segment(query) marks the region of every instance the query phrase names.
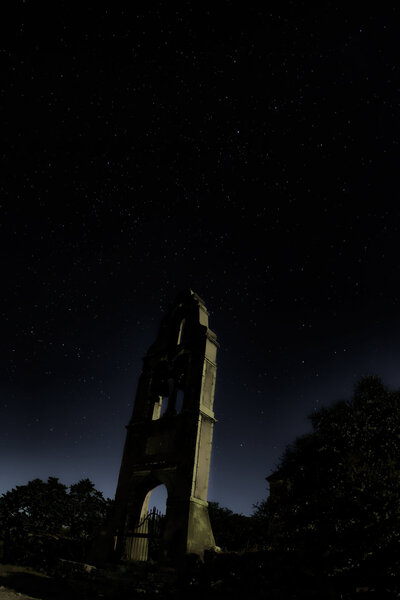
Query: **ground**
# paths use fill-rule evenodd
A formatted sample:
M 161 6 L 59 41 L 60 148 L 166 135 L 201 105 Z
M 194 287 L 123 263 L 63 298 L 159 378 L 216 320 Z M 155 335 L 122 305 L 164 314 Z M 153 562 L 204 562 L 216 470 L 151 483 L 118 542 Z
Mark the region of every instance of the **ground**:
M 52 597 L 56 598 L 59 591 L 59 586 L 55 586 L 55 582 L 52 582 L 51 578 L 30 568 L 26 567 L 0 564 L 0 600 L 30 600 L 33 598 L 36 600 L 39 598 L 44 600 Z M 53 594 L 49 595 L 51 589 Z
M 136 566 L 134 572 L 129 568 L 118 568 L 107 572 L 106 576 L 99 574 L 92 576 L 90 574 L 83 577 L 76 572 L 70 571 L 78 564 L 65 561 L 64 567 L 60 566 L 53 577 L 28 567 L 5 564 L 0 564 L 0 600 L 72 600 L 95 600 L 100 599 L 105 600 L 141 598 L 145 597 L 148 599 L 156 597 L 160 600 L 171 595 L 172 589 L 171 585 L 175 579 L 175 570 L 170 569 L 161 574 L 158 569 L 154 574 L 150 571 L 147 565 Z

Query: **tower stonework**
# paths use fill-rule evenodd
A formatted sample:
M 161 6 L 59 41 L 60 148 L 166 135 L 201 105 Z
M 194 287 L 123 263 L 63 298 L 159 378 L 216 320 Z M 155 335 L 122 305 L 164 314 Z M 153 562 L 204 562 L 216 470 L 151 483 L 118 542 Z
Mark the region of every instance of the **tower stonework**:
M 208 314 L 204 302 L 191 290 L 180 295 L 163 319 L 156 340 L 143 359 L 143 367 L 138 384 L 133 414 L 127 428 L 127 433 L 115 499 L 115 513 L 113 523 L 114 554 L 116 558 L 136 560 L 132 534 L 147 513 L 150 493 L 158 484 L 165 484 L 168 494 L 164 527 L 161 545 L 163 557 L 176 558 L 188 553 L 203 554 L 204 550 L 216 546 L 209 519 L 207 497 L 214 421 L 213 405 L 216 373 L 216 356 L 218 345 L 216 336 L 208 327 Z

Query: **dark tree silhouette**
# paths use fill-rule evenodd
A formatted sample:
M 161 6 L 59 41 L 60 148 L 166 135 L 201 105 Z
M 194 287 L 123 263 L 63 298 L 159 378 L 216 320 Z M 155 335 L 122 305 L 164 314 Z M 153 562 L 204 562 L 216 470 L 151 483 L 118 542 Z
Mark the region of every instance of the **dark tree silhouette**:
M 236 513 L 225 507 L 221 507 L 218 502 L 208 502 L 210 521 L 217 545 L 226 550 L 231 551 L 239 551 L 247 549 L 254 545 L 254 535 L 251 518 L 241 514 Z
M 28 484 L 17 487 L 2 495 L 0 499 L 0 530 L 4 536 L 11 531 L 22 533 L 49 533 L 56 534 L 61 532 L 68 527 L 69 502 L 67 487 L 59 482 L 58 478 L 49 477 L 47 482 L 37 479 L 32 480 Z
M 314 432 L 298 438 L 285 452 L 278 471 L 269 477 L 271 492 L 269 500 L 258 506 L 258 516 L 269 518 L 268 536 L 272 548 L 287 555 L 308 572 L 329 575 L 353 576 L 359 581 L 373 581 L 384 576 L 389 577 L 399 572 L 400 564 L 400 392 L 387 389 L 376 375 L 361 380 L 356 387 L 352 401 L 343 401 L 314 413 L 310 417 Z
M 0 497 L 0 537 L 5 543 L 6 554 L 13 560 L 29 564 L 48 563 L 60 556 L 64 558 L 83 559 L 86 552 L 98 529 L 103 525 L 111 504 L 111 500 L 106 500 L 89 479 L 84 479 L 68 488 L 54 477 L 49 477 L 47 482 L 35 479 L 22 486 L 17 486 Z
M 102 493 L 96 489 L 93 483 L 88 479 L 84 479 L 70 486 L 69 497 L 69 506 L 70 520 L 69 524 L 70 530 L 70 534 L 74 537 L 79 537 L 87 539 L 92 539 L 99 528 L 103 523 L 106 517 L 111 504 L 110 500 L 105 500 Z

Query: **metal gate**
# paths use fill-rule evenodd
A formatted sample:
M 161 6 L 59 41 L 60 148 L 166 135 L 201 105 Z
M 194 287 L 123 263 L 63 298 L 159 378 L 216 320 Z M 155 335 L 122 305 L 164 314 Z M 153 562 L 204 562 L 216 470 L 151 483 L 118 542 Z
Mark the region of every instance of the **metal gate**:
M 162 533 L 165 516 L 154 507 L 134 529 L 126 536 L 126 556 L 128 560 L 146 561 L 150 559 L 157 560 L 160 556 Z

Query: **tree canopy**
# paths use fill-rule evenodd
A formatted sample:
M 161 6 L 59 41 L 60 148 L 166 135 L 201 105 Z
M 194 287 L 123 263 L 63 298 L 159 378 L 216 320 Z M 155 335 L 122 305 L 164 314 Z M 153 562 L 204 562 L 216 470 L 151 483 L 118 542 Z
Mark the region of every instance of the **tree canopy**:
M 17 486 L 0 497 L 0 538 L 6 541 L 7 548 L 11 556 L 16 560 L 22 559 L 31 561 L 31 554 L 49 554 L 60 551 L 73 556 L 77 548 L 81 554 L 96 534 L 97 530 L 103 525 L 112 502 L 104 498 L 89 479 L 83 479 L 69 488 L 54 477 L 49 477 L 47 482 L 40 479 L 34 479 L 25 485 Z M 67 540 L 79 542 L 79 547 L 70 543 L 66 550 Z M 55 545 L 55 538 L 64 540 L 64 546 L 60 543 Z M 38 547 L 38 539 L 42 540 Z
M 208 507 L 211 525 L 217 546 L 230 551 L 238 551 L 243 550 L 254 545 L 254 533 L 251 518 L 244 515 L 236 513 L 225 507 L 221 507 L 218 502 L 213 502 L 209 501 Z
M 376 375 L 361 380 L 356 387 L 352 400 L 339 402 L 328 408 L 324 408 L 310 415 L 313 432 L 298 438 L 286 450 L 276 473 L 269 477 L 271 492 L 269 500 L 258 507 L 258 512 L 269 517 L 269 540 L 273 548 L 295 555 L 311 570 L 330 575 L 354 572 L 365 578 L 392 574 L 399 571 L 400 563 L 400 392 L 388 389 Z
M 68 501 L 67 486 L 61 484 L 56 477 L 49 477 L 47 483 L 37 478 L 25 485 L 17 486 L 0 497 L 0 526 L 3 535 L 11 531 L 21 531 L 33 533 L 58 533 L 62 531 L 63 525 L 67 527 L 66 505 Z

